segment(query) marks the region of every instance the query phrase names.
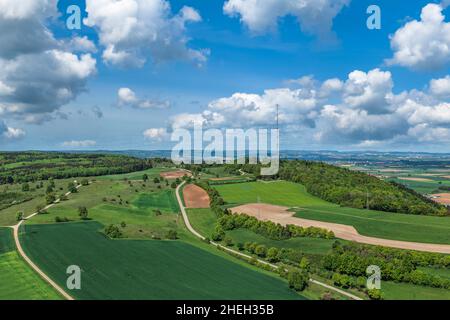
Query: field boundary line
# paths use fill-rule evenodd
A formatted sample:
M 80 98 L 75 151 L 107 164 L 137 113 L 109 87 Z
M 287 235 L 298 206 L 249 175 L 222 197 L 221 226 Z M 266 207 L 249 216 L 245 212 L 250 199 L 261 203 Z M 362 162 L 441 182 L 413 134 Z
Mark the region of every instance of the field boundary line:
M 63 289 L 55 282 L 30 259 L 26 254 L 22 247 L 20 242 L 19 231 L 20 227 L 25 221 L 30 219 L 39 214 L 39 211 L 38 211 L 31 214 L 22 220 L 14 226 L 10 226 L 13 230 L 14 238 L 17 250 L 21 256 L 36 273 L 44 280 L 49 284 L 60 294 L 67 300 L 76 300 Z M 52 203 L 43 208 L 42 210 L 46 210 L 52 207 L 60 202 L 62 200 L 59 198 Z M 80 184 L 76 186 L 76 189 L 79 189 L 82 185 Z M 69 196 L 71 193 L 70 191 L 65 194 L 65 196 Z
M 180 191 L 182 186 L 186 184 L 185 180 L 184 182 L 179 185 L 176 189 L 176 195 L 185 224 L 189 231 L 193 234 L 198 238 L 204 241 L 206 238 L 195 230 L 192 226 L 190 222 L 185 208 L 181 200 Z M 326 288 L 337 292 L 350 298 L 354 300 L 364 300 L 357 296 L 342 290 L 313 279 L 312 278 L 308 280 L 313 283 Z M 254 257 L 229 248 L 223 246 L 215 242 L 211 241 L 210 242 L 212 245 L 223 250 L 248 259 L 254 259 Z M 259 263 L 270 266 L 275 269 L 279 269 L 280 267 L 260 259 L 256 259 Z

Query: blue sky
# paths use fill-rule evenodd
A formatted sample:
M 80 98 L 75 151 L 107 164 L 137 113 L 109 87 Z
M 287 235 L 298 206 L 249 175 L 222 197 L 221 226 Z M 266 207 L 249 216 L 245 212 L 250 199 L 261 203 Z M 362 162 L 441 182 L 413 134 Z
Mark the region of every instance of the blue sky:
M 0 148 L 6 150 L 38 149 L 49 150 L 98 149 L 167 149 L 171 147 L 170 132 L 176 127 L 188 127 L 194 121 L 202 121 L 206 127 L 264 127 L 273 124 L 274 101 L 281 101 L 283 149 L 298 149 L 450 151 L 449 81 L 444 81 L 449 73 L 450 52 L 436 50 L 436 54 L 417 62 L 414 57 L 399 58 L 394 62 L 386 62 L 398 51 L 411 49 L 414 41 L 398 36 L 399 48 L 393 48 L 394 34 L 413 20 L 420 22 L 421 11 L 426 5 L 440 1 L 364 0 L 336 0 L 343 4 L 332 17 L 330 30 L 315 32 L 327 23 L 325 15 L 312 3 L 310 10 L 319 16 L 311 22 L 311 14 L 295 9 L 295 0 L 290 1 L 293 7 L 271 8 L 268 12 L 279 12 L 267 30 L 258 25 L 272 17 L 260 17 L 251 23 L 243 17 L 246 13 L 252 15 L 252 6 L 245 6 L 245 0 L 234 0 L 233 14 L 224 11 L 224 0 L 199 1 L 131 0 L 124 1 L 140 7 L 146 2 L 171 3 L 162 16 L 155 15 L 165 27 L 146 25 L 140 29 L 132 29 L 124 40 L 118 41 L 107 27 L 117 22 L 115 31 L 126 29 L 124 16 L 114 19 L 103 16 L 107 10 L 86 6 L 85 1 L 61 0 L 58 4 L 59 18 L 45 0 L 37 0 L 49 14 L 31 14 L 40 7 L 30 6 L 25 18 L 0 16 L 0 24 L 10 24 L 19 37 L 25 28 L 19 28 L 21 21 L 44 21 L 56 44 L 43 49 L 36 49 L 32 54 L 43 55 L 52 50 L 63 51 L 77 58 L 74 68 L 88 68 L 81 76 L 74 69 L 70 75 L 54 75 L 51 90 L 45 86 L 46 79 L 36 78 L 36 65 L 21 64 L 22 69 L 30 72 L 29 78 L 18 79 L 11 73 L 0 80 L 0 129 L 4 137 L 0 142 Z M 1 94 L 1 84 L 20 93 L 32 85 L 39 91 L 39 85 L 53 94 L 69 89 L 71 96 L 59 99 L 51 106 L 45 101 L 36 102 L 26 94 Z M 93 20 L 82 25 L 81 30 L 66 30 L 66 7 L 74 2 L 80 5 L 84 16 Z M 368 30 L 366 8 L 375 2 L 382 10 L 382 30 Z M 12 46 L 13 54 L 0 52 L 0 70 L 30 54 Z M 108 44 L 137 55 L 125 60 L 104 59 Z M 332 94 L 319 93 L 328 79 L 340 79 L 339 89 Z M 95 46 L 95 50 L 75 47 L 69 43 L 71 39 L 84 37 Z M 145 45 L 153 35 L 170 38 L 170 46 L 158 41 Z M 120 88 L 126 88 L 133 95 L 128 101 L 119 95 Z M 175 20 L 186 7 L 192 8 L 198 17 L 190 11 L 180 20 Z M 446 44 L 442 37 L 432 33 L 428 36 Z M 351 81 L 349 74 L 356 70 L 362 71 Z M 431 80 L 440 80 L 439 86 L 432 90 Z M 86 65 L 80 62 L 83 55 L 90 55 Z M 450 11 L 442 7 L 441 15 L 450 15 Z M 215 115 L 211 121 L 204 112 L 209 111 Z M 264 92 L 271 89 L 278 90 L 265 97 Z M 261 108 L 261 119 L 252 113 Z M 38 46 L 43 42 L 31 42 L 29 47 Z M 6 1 L 5 6 L 14 6 L 13 1 Z M 106 5 L 116 1 L 100 0 Z M 375 95 L 362 97 L 363 92 Z

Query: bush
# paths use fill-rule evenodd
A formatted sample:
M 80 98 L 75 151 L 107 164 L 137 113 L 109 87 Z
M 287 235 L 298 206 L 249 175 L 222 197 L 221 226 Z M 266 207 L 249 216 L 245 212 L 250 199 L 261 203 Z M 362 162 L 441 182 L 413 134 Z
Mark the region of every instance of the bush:
M 69 182 L 68 187 L 68 191 L 72 193 L 77 193 L 78 191 L 74 183 L 73 182 Z
M 88 218 L 88 211 L 86 207 L 82 206 L 81 205 L 78 209 L 79 215 L 82 220 L 87 220 Z
M 371 300 L 383 300 L 384 298 L 382 293 L 381 290 L 375 289 L 371 289 L 367 291 L 367 294 Z
M 121 223 L 121 227 L 124 228 L 127 226 L 125 221 L 122 221 Z
M 20 212 L 17 212 L 16 216 L 16 220 L 19 221 L 23 220 L 24 218 L 24 213 L 22 211 L 18 211 Z
M 118 227 L 112 224 L 105 228 L 104 232 L 108 237 L 113 238 L 120 238 L 122 237 L 122 233 Z
M 233 246 L 233 241 L 231 237 L 226 236 L 223 240 L 225 245 L 229 247 Z
M 70 222 L 68 221 L 70 220 L 66 217 L 62 217 L 62 218 L 58 216 L 55 217 L 55 222 L 58 223 Z
M 166 238 L 171 240 L 175 240 L 178 239 L 177 232 L 176 230 L 169 230 L 166 235 Z
M 82 179 L 81 181 L 81 185 L 84 186 L 88 186 L 89 184 L 89 183 L 88 179 Z

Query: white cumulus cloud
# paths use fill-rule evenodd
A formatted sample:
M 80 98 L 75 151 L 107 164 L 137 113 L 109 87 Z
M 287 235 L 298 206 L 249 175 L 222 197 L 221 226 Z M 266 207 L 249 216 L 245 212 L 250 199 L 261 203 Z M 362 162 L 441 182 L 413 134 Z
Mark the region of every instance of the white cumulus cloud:
M 97 144 L 96 141 L 92 140 L 73 140 L 71 141 L 66 141 L 62 143 L 62 146 L 65 147 L 74 148 L 91 147 L 95 146 Z
M 428 4 L 422 10 L 421 19 L 408 22 L 391 36 L 391 46 L 394 53 L 394 57 L 386 61 L 390 65 L 399 65 L 413 69 L 426 70 L 431 70 L 441 68 L 450 63 L 450 23 L 445 21 L 445 17 L 443 14 L 443 7 L 438 4 Z
M 117 93 L 118 97 L 118 106 L 123 107 L 132 107 L 140 109 L 153 109 L 158 108 L 162 109 L 170 107 L 170 102 L 166 100 L 164 101 L 157 100 L 141 99 L 138 98 L 133 90 L 129 88 L 124 87 L 119 89 Z
M 254 33 L 262 33 L 276 29 L 279 19 L 286 16 L 292 16 L 296 17 L 303 31 L 308 34 L 313 34 L 323 38 L 329 38 L 332 33 L 333 20 L 345 6 L 349 4 L 351 0 L 253 0 L 228 0 L 224 5 L 223 9 L 226 14 L 233 17 L 238 16 L 245 25 Z
M 167 138 L 168 136 L 168 134 L 167 129 L 163 128 L 152 128 L 145 130 L 143 133 L 145 139 L 153 141 L 161 141 Z
M 142 67 L 150 56 L 152 62 L 159 62 L 171 60 L 189 60 L 202 65 L 207 59 L 208 50 L 198 50 L 188 47 L 189 38 L 186 32 L 186 24 L 201 21 L 201 16 L 195 9 L 185 6 L 176 14 L 172 14 L 169 1 L 163 0 L 86 0 L 86 10 L 89 16 L 84 21 L 85 25 L 98 29 L 100 44 L 104 47 L 103 58 L 106 63 L 123 67 Z

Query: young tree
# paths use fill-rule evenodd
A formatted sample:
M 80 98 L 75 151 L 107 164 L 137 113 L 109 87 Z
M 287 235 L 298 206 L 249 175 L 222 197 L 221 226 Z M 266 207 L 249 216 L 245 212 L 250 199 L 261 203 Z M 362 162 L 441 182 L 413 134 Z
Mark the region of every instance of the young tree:
M 144 174 L 143 176 L 143 180 L 145 183 L 148 179 L 149 178 L 147 174 Z
M 51 204 L 55 202 L 56 200 L 56 198 L 54 194 L 52 193 L 48 193 L 46 196 L 46 204 Z
M 224 244 L 229 247 L 233 246 L 233 241 L 231 237 L 226 236 L 223 241 L 224 241 Z
M 279 252 L 277 248 L 271 247 L 267 252 L 267 259 L 271 262 L 278 262 L 279 260 Z
M 77 189 L 74 183 L 75 182 L 69 182 L 68 187 L 68 191 L 72 193 L 77 193 Z
M 305 257 L 304 256 L 301 260 L 299 265 L 301 269 L 308 270 L 309 270 L 310 263 L 309 260 Z
M 88 211 L 86 207 L 82 206 L 81 205 L 78 209 L 79 213 L 79 217 L 80 216 L 82 220 L 84 220 L 88 219 Z
M 293 270 L 288 273 L 288 279 L 289 287 L 292 288 L 297 291 L 302 291 L 307 287 L 309 279 L 309 276 L 307 272 L 298 270 Z
M 54 190 L 54 189 L 50 184 L 48 187 L 47 185 L 46 194 L 49 194 L 53 192 Z
M 36 211 L 39 215 L 40 214 L 44 213 L 44 205 L 40 204 L 36 206 Z
M 24 219 L 24 213 L 22 211 L 18 211 L 20 212 L 17 212 L 16 219 L 18 221 L 20 221 Z
M 22 186 L 22 191 L 24 192 L 28 192 L 30 189 L 30 187 L 28 183 L 23 183 Z
M 160 183 L 160 181 L 157 176 L 156 178 L 155 176 L 154 181 L 155 185 L 156 184 Z
M 256 254 L 260 257 L 265 257 L 267 253 L 267 249 L 266 246 L 262 245 L 258 245 L 255 249 L 255 254 Z

